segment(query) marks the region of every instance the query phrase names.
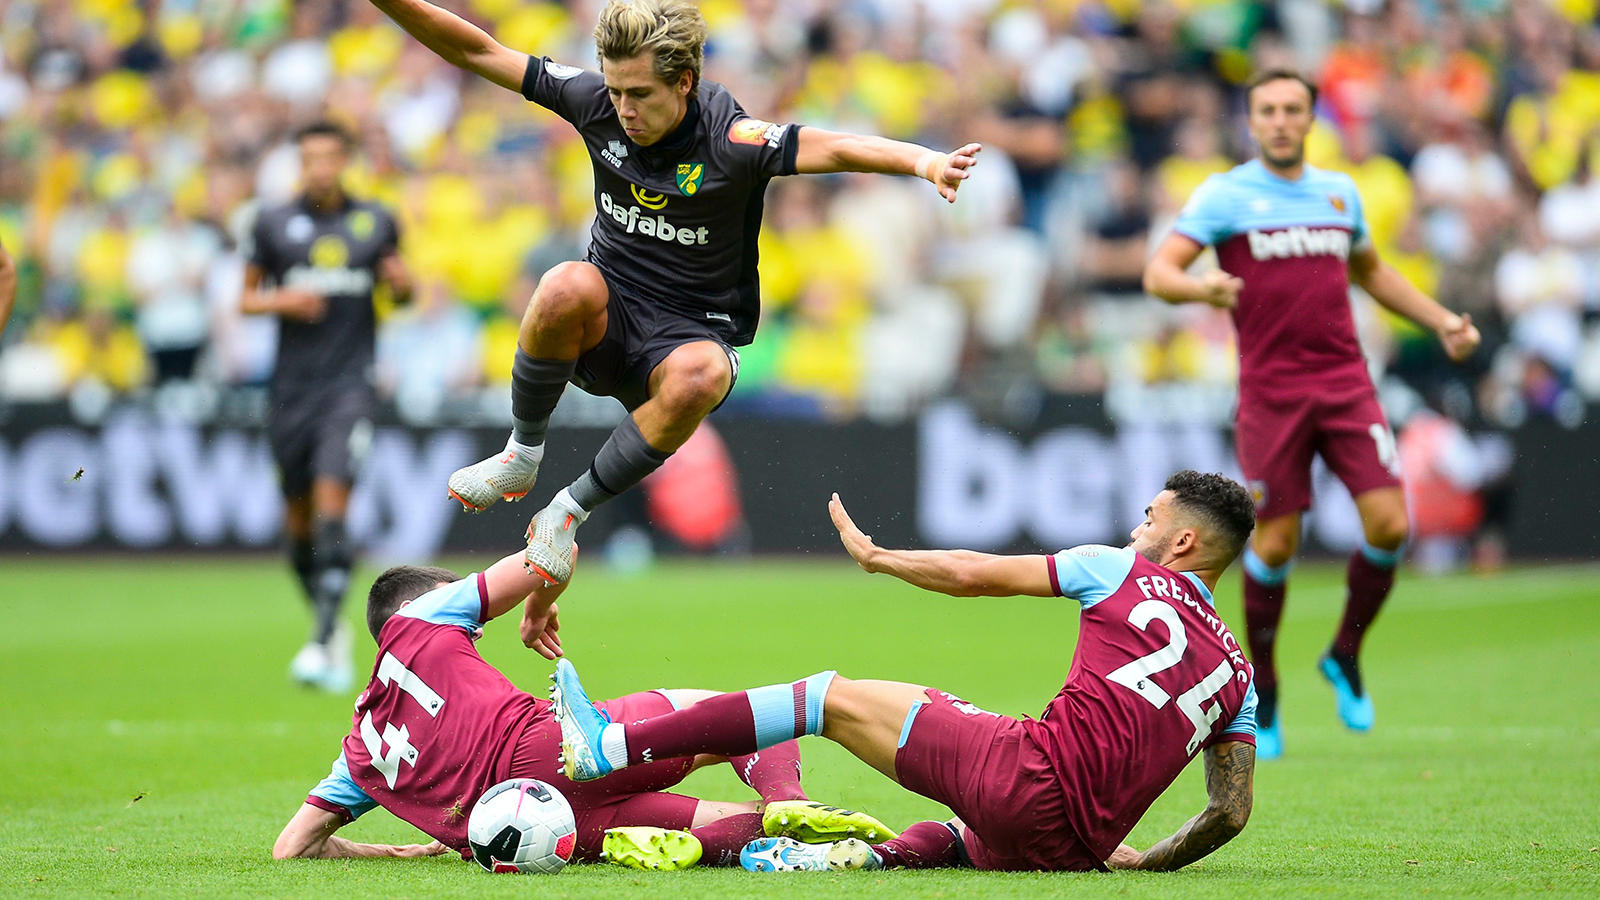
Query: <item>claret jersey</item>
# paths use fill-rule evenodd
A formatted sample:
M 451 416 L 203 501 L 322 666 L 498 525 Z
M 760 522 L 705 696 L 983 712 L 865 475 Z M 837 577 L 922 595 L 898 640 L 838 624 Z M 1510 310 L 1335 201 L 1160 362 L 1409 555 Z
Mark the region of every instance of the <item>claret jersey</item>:
M 734 346 L 749 344 L 756 330 L 760 309 L 757 244 L 766 185 L 773 176 L 795 174 L 799 125 L 768 123 L 749 117 L 722 85 L 702 80 L 682 124 L 659 142 L 646 148 L 634 143 L 623 130 L 600 73 L 533 56 L 525 73 L 521 94 L 571 122 L 584 140 L 593 164 L 597 212 L 588 257 L 612 283 L 681 314 L 705 322 Z
M 1356 331 L 1349 295 L 1348 262 L 1351 252 L 1371 245 L 1356 186 L 1350 176 L 1305 165 L 1301 178 L 1291 181 L 1273 174 L 1257 159 L 1208 178 L 1192 195 L 1172 229 L 1203 246 L 1215 246 L 1221 268 L 1244 281 L 1233 316 L 1241 355 L 1240 388 L 1242 398 L 1309 395 L 1371 385 Z
M 351 820 L 378 805 L 455 850 L 466 847 L 467 815 L 481 793 L 510 776 L 510 758 L 519 736 L 539 715 L 548 715 L 549 704 L 519 689 L 477 654 L 472 633 L 487 617 L 487 593 L 482 573 L 420 596 L 391 617 L 381 631 L 373 677 L 356 702 L 352 728 L 329 776 L 314 788 L 306 802 Z
M 1078 641 L 1067 682 L 1038 720 L 1025 722 L 1030 735 L 1050 759 L 1065 788 L 1068 816 L 1078 836 L 1099 858 L 1105 860 L 1160 795 L 1199 752 L 1222 740 L 1255 743 L 1257 703 L 1251 666 L 1227 626 L 1216 613 L 1209 590 L 1193 574 L 1176 572 L 1149 561 L 1131 549 L 1087 544 L 1048 557 L 1051 584 L 1057 594 L 1078 600 L 1083 610 Z

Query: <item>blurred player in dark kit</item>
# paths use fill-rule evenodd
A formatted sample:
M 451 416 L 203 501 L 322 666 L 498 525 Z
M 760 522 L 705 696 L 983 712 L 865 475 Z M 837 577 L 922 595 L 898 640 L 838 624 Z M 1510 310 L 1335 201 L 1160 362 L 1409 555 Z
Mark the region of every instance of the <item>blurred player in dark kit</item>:
M 412 282 L 398 254 L 399 228 L 395 216 L 383 206 L 346 195 L 341 180 L 352 150 L 351 137 L 337 124 L 323 122 L 306 126 L 297 135 L 301 165 L 301 194 L 283 206 L 261 209 L 249 235 L 242 312 L 277 315 L 281 327 L 270 401 L 269 436 L 286 503 L 285 525 L 291 563 L 314 614 L 313 634 L 290 664 L 293 679 L 336 693 L 350 689 L 349 635 L 338 621 L 354 555 L 344 525 L 351 485 L 371 437 L 371 414 L 376 401 L 370 377 L 375 353 L 374 288 L 386 281 L 398 302 L 408 300 Z

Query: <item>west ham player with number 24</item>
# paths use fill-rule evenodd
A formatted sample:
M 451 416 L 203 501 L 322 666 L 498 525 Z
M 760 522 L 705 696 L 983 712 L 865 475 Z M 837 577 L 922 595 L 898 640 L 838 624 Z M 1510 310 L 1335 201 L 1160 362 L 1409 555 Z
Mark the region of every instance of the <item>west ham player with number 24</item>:
M 813 840 L 887 828 L 867 815 L 809 802 L 800 788 L 800 757 L 794 743 L 724 761 L 708 757 L 661 761 L 639 767 L 615 783 L 574 784 L 555 772 L 561 734 L 550 703 L 521 691 L 479 655 L 474 644 L 484 624 L 524 602 L 523 642 L 549 659 L 560 655 L 556 602 L 564 589 L 525 569 L 520 551 L 465 579 L 439 567 L 397 566 L 380 575 L 369 592 L 366 620 L 379 648 L 371 680 L 356 702 L 351 729 L 328 777 L 315 787 L 274 844 L 275 858 L 415 857 L 466 849 L 468 813 L 484 790 L 510 778 L 535 777 L 554 785 L 572 805 L 577 825 L 575 841 L 559 849 L 564 855 L 607 860 L 633 868 L 678 869 L 697 864 L 735 865 L 741 847 L 763 834 L 787 834 Z M 762 795 L 761 803 L 712 802 L 667 792 L 698 766 L 731 760 L 740 778 Z M 434 843 L 401 847 L 350 842 L 334 832 L 378 805 L 433 837 Z M 618 721 L 645 721 L 715 694 L 708 691 L 658 690 L 625 695 L 601 706 Z
M 1241 551 L 1255 522 L 1251 498 L 1242 486 L 1219 475 L 1186 471 L 1172 475 L 1124 549 L 1089 544 L 1048 556 L 998 556 L 966 551 L 896 551 L 879 548 L 855 526 L 835 494 L 829 509 L 847 550 L 865 571 L 891 574 L 916 586 L 959 597 L 1002 596 L 1068 597 L 1081 603 L 1082 623 L 1067 682 L 1037 721 L 992 714 L 939 690 L 899 682 L 846 680 L 829 671 L 802 680 L 704 699 L 693 707 L 638 723 L 609 722 L 588 702 L 570 662 L 557 663 L 555 691 L 566 773 L 575 780 L 597 779 L 653 759 L 748 752 L 809 734 L 832 739 L 903 787 L 951 807 L 958 820 L 914 824 L 893 841 L 805 845 L 780 837 L 754 840 L 741 854 L 744 867 L 755 871 L 958 866 L 997 870 L 1175 869 L 1206 856 L 1233 838 L 1245 826 L 1252 804 L 1256 701 L 1249 664 L 1211 602 L 1215 582 Z M 1209 804 L 1174 835 L 1142 853 L 1121 843 L 1141 816 L 1198 753 L 1204 756 Z
M 1316 87 L 1292 70 L 1272 70 L 1254 77 L 1246 92 L 1249 129 L 1262 150 L 1259 158 L 1207 179 L 1191 198 L 1147 267 L 1143 284 L 1149 292 L 1170 302 L 1203 302 L 1231 310 L 1238 335 L 1240 365 L 1236 444 L 1239 462 L 1257 504 L 1258 525 L 1244 559 L 1245 623 L 1260 696 L 1258 749 L 1264 759 L 1283 752 L 1273 651 L 1291 562 L 1299 544 L 1301 515 L 1310 506 L 1312 456 L 1317 453 L 1352 493 L 1360 515 L 1366 541 L 1349 559 L 1346 610 L 1332 645 L 1318 665 L 1335 690 L 1338 714 L 1349 729 L 1366 732 L 1375 723 L 1374 707 L 1357 665 L 1361 643 L 1390 591 L 1408 526 L 1393 437 L 1371 381 L 1356 333 L 1349 295 L 1352 281 L 1380 304 L 1435 333 L 1450 357 L 1460 362 L 1476 349 L 1480 336 L 1467 315 L 1456 315 L 1414 287 L 1374 252 L 1353 179 L 1304 164 L 1304 144 L 1314 120 Z M 1207 245 L 1215 246 L 1221 269 L 1197 278 L 1185 272 Z
M 700 78 L 707 25 L 690 0 L 609 0 L 593 32 L 602 73 L 507 49 L 475 26 L 422 0 L 373 0 L 374 4 L 441 57 L 556 112 L 576 127 L 592 158 L 597 213 L 587 260 L 557 265 L 543 276 L 525 312 L 513 368 L 512 407 L 515 429 L 504 451 L 451 475 L 448 490 L 473 511 L 525 495 L 535 483 L 549 417 L 569 381 L 589 393 L 616 397 L 630 410 L 583 476 L 561 491 L 529 525 L 528 562 L 555 584 L 569 578 L 575 529 L 598 505 L 632 487 L 660 466 L 727 397 L 737 376 L 737 348 L 752 341 L 760 311 L 757 249 L 764 190 L 773 176 L 851 171 L 911 175 L 928 180 L 951 203 L 981 147 L 971 143 L 948 154 L 910 143 L 756 120 L 721 86 Z

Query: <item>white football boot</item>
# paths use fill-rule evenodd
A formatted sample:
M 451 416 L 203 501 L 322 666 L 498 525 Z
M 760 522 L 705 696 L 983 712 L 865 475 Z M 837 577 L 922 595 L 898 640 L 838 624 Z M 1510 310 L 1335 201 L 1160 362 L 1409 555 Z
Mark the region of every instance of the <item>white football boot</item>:
M 542 444 L 537 447 L 527 447 L 517 444 L 513 435 L 501 453 L 454 472 L 448 480 L 448 493 L 469 511 L 480 512 L 502 500 L 515 501 L 525 496 L 534 486 L 544 449 Z
M 308 641 L 292 659 L 289 672 L 291 677 L 295 682 L 310 687 L 320 687 L 329 666 L 329 659 L 326 647 L 314 641 Z
M 525 566 L 552 584 L 565 584 L 572 576 L 576 529 L 582 520 L 580 515 L 553 501 L 531 520 L 526 533 Z

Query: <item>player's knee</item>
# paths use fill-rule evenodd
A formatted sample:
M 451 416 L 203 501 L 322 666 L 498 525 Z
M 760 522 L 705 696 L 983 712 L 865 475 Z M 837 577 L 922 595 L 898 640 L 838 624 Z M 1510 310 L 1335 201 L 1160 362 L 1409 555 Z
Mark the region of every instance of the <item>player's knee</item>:
M 582 322 L 604 311 L 609 293 L 602 276 L 592 264 L 568 261 L 551 268 L 541 278 L 532 300 L 525 320 L 537 326 L 547 326 Z
M 1251 546 L 1257 556 L 1269 567 L 1278 568 L 1286 565 L 1292 561 L 1297 550 L 1297 542 L 1293 536 L 1268 533 L 1257 535 Z
M 667 368 L 661 382 L 659 394 L 668 407 L 680 413 L 690 415 L 703 415 L 719 404 L 726 395 L 731 385 L 732 375 L 731 366 L 724 351 L 714 345 L 706 344 L 690 348 L 681 348 L 664 364 Z
M 1405 543 L 1409 536 L 1409 522 L 1404 510 L 1402 509 L 1395 513 L 1387 513 L 1381 516 L 1377 516 L 1365 524 L 1364 532 L 1367 543 L 1374 547 L 1385 550 L 1395 550 Z

